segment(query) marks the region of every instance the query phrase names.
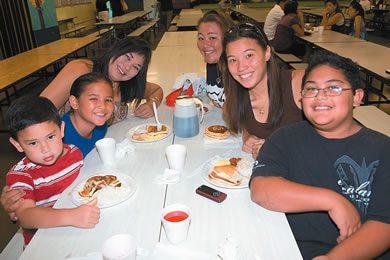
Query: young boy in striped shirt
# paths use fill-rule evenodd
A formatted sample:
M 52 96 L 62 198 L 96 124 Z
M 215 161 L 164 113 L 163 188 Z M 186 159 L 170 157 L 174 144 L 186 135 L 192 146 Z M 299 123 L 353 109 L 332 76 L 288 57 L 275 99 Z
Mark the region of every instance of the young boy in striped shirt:
M 8 171 L 6 183 L 14 189 L 20 189 L 24 191 L 23 202 L 15 211 L 23 230 L 25 246 L 30 242 L 37 228 L 45 228 L 61 226 L 73 226 L 83 228 L 92 228 L 99 222 L 100 210 L 94 205 L 96 201 L 71 209 L 56 209 L 52 208 L 62 192 L 76 179 L 83 164 L 83 157 L 81 151 L 74 145 L 63 144 L 62 139 L 64 132 L 64 125 L 54 105 L 47 99 L 42 97 L 24 96 L 15 101 L 10 107 L 8 113 L 8 123 L 11 136 L 9 140 L 19 152 L 24 152 L 26 156 Z

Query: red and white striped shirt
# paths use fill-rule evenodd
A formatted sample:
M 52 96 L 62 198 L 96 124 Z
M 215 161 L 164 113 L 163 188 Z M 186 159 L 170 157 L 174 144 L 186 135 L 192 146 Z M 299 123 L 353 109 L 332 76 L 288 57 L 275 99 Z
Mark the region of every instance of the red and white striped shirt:
M 14 166 L 10 170 L 7 174 L 6 183 L 14 189 L 21 189 L 25 191 L 24 199 L 30 199 L 35 201 L 36 206 L 43 207 L 53 207 L 60 195 L 77 177 L 83 164 L 83 157 L 81 152 L 75 145 L 64 144 L 63 155 L 58 159 L 54 165 L 48 166 L 37 165 L 33 163 L 26 157 L 25 157 Z M 29 243 L 33 236 L 33 235 L 30 229 L 27 235 L 24 231 L 25 245 Z

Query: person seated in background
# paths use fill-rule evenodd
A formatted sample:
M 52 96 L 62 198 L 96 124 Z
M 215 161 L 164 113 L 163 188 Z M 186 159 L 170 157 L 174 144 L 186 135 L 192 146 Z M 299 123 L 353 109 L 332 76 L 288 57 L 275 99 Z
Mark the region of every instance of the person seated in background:
M 277 26 L 282 18 L 285 14 L 283 10 L 285 5 L 285 3 L 289 0 L 279 0 L 274 6 L 268 13 L 264 24 L 264 32 L 271 43 L 272 44 Z
M 83 164 L 83 157 L 81 151 L 74 145 L 63 144 L 62 139 L 64 132 L 64 124 L 61 120 L 56 108 L 47 98 L 30 96 L 24 96 L 13 102 L 8 111 L 8 125 L 11 136 L 9 140 L 14 147 L 20 152 L 24 152 L 26 156 L 9 170 L 6 177 L 6 184 L 14 189 L 24 192 L 23 200 L 15 212 L 23 229 L 24 242 L 25 246 L 29 243 L 37 228 L 46 228 L 62 226 L 73 226 L 83 228 L 92 228 L 99 222 L 100 210 L 95 205 L 96 199 L 87 204 L 71 209 L 56 209 L 52 208 L 60 195 L 77 177 Z
M 341 10 L 337 1 L 338 0 L 325 0 L 325 6 L 326 8 L 323 14 L 323 17 L 320 25 L 325 27 L 323 28 L 327 29 L 331 29 L 331 30 L 343 33 L 345 32 L 345 22 L 344 15 Z
M 349 15 L 351 19 L 351 26 L 350 24 L 351 30 L 351 35 L 357 38 L 359 38 L 365 40 L 367 39 L 367 33 L 365 29 L 364 12 L 363 7 L 356 1 L 354 0 L 350 3 L 349 8 Z
M 296 56 L 303 57 L 306 52 L 306 45 L 302 43 L 298 43 L 296 39 L 295 35 L 302 36 L 304 35 L 304 24 L 303 15 L 299 16 L 297 12 L 298 8 L 298 4 L 296 1 L 288 0 L 284 7 L 285 14 L 277 26 L 273 42 L 273 46 L 277 52 L 284 53 L 290 53 Z M 308 59 L 305 57 L 305 62 Z
M 107 4 L 108 0 L 96 0 L 96 17 L 100 23 L 100 21 L 103 21 L 108 20 L 109 18 L 109 12 L 107 6 Z
M 244 22 L 230 28 L 225 34 L 223 45 L 223 52 L 220 60 L 223 73 L 223 81 L 226 97 L 226 101 L 223 107 L 224 117 L 232 133 L 236 134 L 242 131 L 243 146 L 242 150 L 256 158 L 259 149 L 267 138 L 277 129 L 282 126 L 302 121 L 303 117 L 300 107 L 300 94 L 303 71 L 299 70 L 288 70 L 280 67 L 275 61 L 271 47 L 265 34 L 259 27 L 251 23 Z
M 358 66 L 350 60 L 328 52 L 312 56 L 302 81 L 302 107 L 307 120 L 302 122 L 281 128 L 265 141 L 255 162 L 250 184 L 251 198 L 254 202 L 267 209 L 280 212 L 285 212 L 296 241 L 304 259 L 324 260 L 329 259 L 390 259 L 390 196 L 389 192 L 390 182 L 390 162 L 388 158 L 390 153 L 390 141 L 389 137 L 360 125 L 353 118 L 353 108 L 359 106 L 364 94 Z

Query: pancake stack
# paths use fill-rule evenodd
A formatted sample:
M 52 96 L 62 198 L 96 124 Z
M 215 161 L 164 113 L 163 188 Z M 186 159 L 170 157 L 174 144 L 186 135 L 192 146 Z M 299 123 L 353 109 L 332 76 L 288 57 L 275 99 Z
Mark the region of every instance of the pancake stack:
M 207 127 L 205 131 L 204 136 L 209 137 L 207 138 L 215 139 L 219 140 L 226 139 L 230 136 L 230 132 L 228 128 L 226 126 L 220 125 L 214 125 Z

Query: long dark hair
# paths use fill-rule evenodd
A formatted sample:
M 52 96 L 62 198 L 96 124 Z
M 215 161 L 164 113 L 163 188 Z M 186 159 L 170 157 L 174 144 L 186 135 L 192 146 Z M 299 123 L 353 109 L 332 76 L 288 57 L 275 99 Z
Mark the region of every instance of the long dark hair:
M 111 59 L 115 61 L 118 57 L 127 53 L 136 53 L 140 55 L 144 56 L 144 63 L 141 69 L 136 76 L 131 79 L 127 81 L 121 81 L 119 84 L 119 88 L 122 102 L 130 102 L 134 100 L 136 101 L 136 105 L 138 105 L 144 96 L 146 84 L 146 77 L 148 68 L 151 58 L 151 49 L 147 41 L 140 37 L 136 37 L 127 37 L 115 43 L 112 47 L 103 57 L 103 58 L 95 62 L 94 63 L 93 71 L 103 73 L 108 76 L 108 70 Z
M 365 13 L 363 8 L 360 4 L 360 3 L 354 0 L 350 3 L 349 7 L 351 7 L 357 11 L 358 12 L 357 15 L 355 15 L 351 21 L 351 25 L 355 24 L 354 23 L 354 19 L 355 21 L 356 16 L 361 16 L 364 21 L 364 13 Z
M 254 24 L 246 22 L 247 23 L 241 23 L 233 27 L 231 27 L 225 35 L 223 46 L 224 50 L 220 59 L 223 75 L 223 82 L 226 98 L 226 102 L 224 103 L 227 120 L 230 128 L 234 133 L 236 133 L 247 127 L 247 115 L 246 111 L 250 109 L 251 105 L 250 105 L 249 90 L 243 87 L 233 78 L 228 69 L 226 51 L 226 47 L 229 43 L 242 38 L 247 38 L 254 39 L 261 48 L 266 51 L 267 46 L 270 46 L 267 38 L 262 29 Z M 283 109 L 282 98 L 282 92 L 280 88 L 280 69 L 274 61 L 272 50 L 271 51 L 271 56 L 267 63 L 267 83 L 269 102 L 269 110 L 266 127 L 271 128 L 280 123 Z

